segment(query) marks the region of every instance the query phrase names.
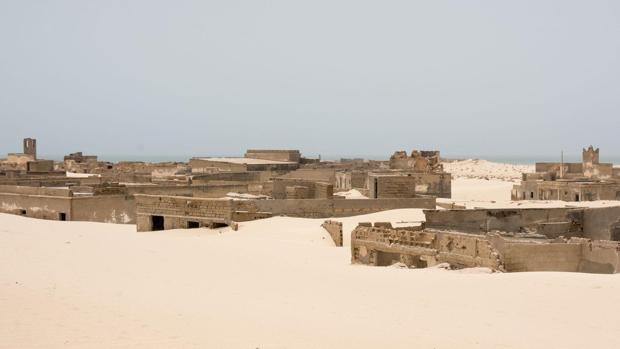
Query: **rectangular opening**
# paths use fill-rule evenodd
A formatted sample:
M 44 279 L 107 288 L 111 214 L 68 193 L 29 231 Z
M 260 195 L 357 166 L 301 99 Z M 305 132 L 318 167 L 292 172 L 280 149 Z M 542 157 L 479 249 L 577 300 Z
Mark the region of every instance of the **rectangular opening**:
M 164 217 L 162 216 L 151 216 L 151 221 L 152 231 L 157 231 L 164 230 Z
M 61 213 L 63 212 L 59 213 L 59 220 L 62 221 L 66 221 L 66 213 Z
M 196 221 L 188 221 L 187 224 L 187 228 L 189 229 L 200 228 L 200 223 Z
M 20 209 L 19 212 L 20 215 L 26 215 L 27 211 L 24 209 Z
M 374 178 L 374 189 L 373 198 L 378 198 L 378 179 L 376 178 Z
M 580 195 L 579 194 L 575 194 L 575 200 L 576 202 L 580 201 Z
M 533 199 L 534 197 L 534 192 L 530 192 L 530 198 Z

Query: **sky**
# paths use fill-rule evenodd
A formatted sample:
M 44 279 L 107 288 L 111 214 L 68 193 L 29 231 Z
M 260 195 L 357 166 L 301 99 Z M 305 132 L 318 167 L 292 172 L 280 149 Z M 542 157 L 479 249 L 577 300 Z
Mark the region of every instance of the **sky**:
M 240 155 L 248 148 L 298 148 L 306 155 L 390 155 L 394 150 L 437 149 L 449 155 L 514 156 L 566 153 L 579 155 L 582 147 L 593 144 L 605 155 L 620 156 L 620 1 L 525 0 L 513 1 L 444 0 L 368 1 L 363 0 L 261 1 L 57 0 L 53 1 L 0 0 L 0 154 L 21 151 L 21 138 L 37 137 L 40 154 L 65 154 L 81 150 L 88 154 L 142 155 Z

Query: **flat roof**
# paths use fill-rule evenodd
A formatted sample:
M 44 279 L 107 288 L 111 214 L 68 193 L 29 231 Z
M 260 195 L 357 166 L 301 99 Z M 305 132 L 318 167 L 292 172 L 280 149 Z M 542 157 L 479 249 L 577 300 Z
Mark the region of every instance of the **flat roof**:
M 236 164 L 255 164 L 259 165 L 262 164 L 266 165 L 273 164 L 275 165 L 280 164 L 298 164 L 295 162 L 290 162 L 270 160 L 256 159 L 252 158 L 232 157 L 198 157 L 193 159 L 201 160 L 217 162 L 231 163 Z

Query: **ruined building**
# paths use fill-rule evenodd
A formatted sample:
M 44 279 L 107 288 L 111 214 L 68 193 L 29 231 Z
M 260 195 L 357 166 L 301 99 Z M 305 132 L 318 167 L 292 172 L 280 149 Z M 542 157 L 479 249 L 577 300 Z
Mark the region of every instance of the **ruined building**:
M 421 268 L 447 263 L 453 268 L 486 267 L 498 271 L 514 272 L 521 271 L 557 271 L 603 273 L 620 273 L 620 207 L 572 209 L 567 208 L 547 209 L 525 209 L 425 210 L 426 221 L 422 226 L 394 229 L 389 223 L 361 224 L 352 232 L 351 239 L 352 262 L 380 266 L 387 266 L 397 263 L 416 268 Z M 333 236 L 338 237 L 338 227 L 326 221 L 324 225 Z
M 355 188 L 370 198 L 401 198 L 412 197 L 416 195 L 430 195 L 442 198 L 451 198 L 451 175 L 443 171 L 443 166 L 440 161 L 440 151 L 420 151 L 414 150 L 409 157 L 405 151 L 396 151 L 389 160 L 389 168 L 379 168 L 368 170 L 339 171 L 336 175 L 336 190 L 346 191 Z
M 536 163 L 536 173 L 524 173 L 521 184 L 513 186 L 512 195 L 512 200 L 551 200 L 574 201 L 615 200 L 620 200 L 620 168 L 614 168 L 612 163 L 599 163 L 599 150 L 591 146 L 582 152 L 582 163 Z

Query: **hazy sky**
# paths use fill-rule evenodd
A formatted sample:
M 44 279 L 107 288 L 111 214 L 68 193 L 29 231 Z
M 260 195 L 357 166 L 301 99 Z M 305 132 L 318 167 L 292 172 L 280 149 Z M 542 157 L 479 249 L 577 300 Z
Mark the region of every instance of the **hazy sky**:
M 490 155 L 554 154 L 562 148 L 573 154 L 592 142 L 605 154 L 620 155 L 620 1 L 541 1 L 388 0 L 226 1 L 128 1 L 54 1 L 0 0 L 0 153 L 20 151 L 21 137 L 37 137 L 41 154 L 63 154 L 80 150 L 96 154 L 224 155 L 241 153 L 248 147 L 297 148 L 306 154 L 388 155 L 397 149 L 440 149 L 443 153 Z

